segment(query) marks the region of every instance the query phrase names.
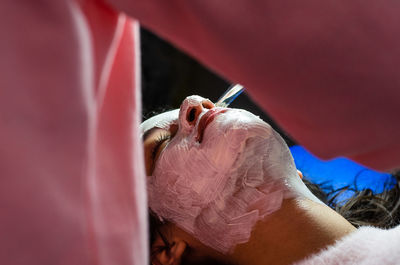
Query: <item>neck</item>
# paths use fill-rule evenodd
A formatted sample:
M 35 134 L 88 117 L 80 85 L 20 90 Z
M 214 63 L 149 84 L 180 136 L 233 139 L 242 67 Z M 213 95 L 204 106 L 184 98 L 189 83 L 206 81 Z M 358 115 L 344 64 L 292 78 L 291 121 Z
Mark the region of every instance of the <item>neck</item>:
M 241 265 L 274 264 L 279 265 L 290 264 L 303 259 L 334 243 L 346 235 L 355 230 L 355 228 L 341 216 L 327 206 L 307 199 L 285 199 L 280 210 L 268 216 L 263 220 L 258 222 L 254 228 L 250 239 L 247 243 L 236 246 L 233 253 L 229 257 L 230 263 Z

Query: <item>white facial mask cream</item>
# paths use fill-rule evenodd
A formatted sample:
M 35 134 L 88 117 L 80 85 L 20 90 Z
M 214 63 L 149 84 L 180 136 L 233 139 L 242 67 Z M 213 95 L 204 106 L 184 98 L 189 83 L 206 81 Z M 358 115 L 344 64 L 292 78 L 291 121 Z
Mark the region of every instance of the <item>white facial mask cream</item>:
M 256 222 L 279 209 L 284 198 L 300 196 L 307 197 L 315 201 L 319 201 L 306 187 L 299 177 L 289 150 L 281 137 L 266 123 L 247 111 L 236 109 L 216 111 L 213 120 L 208 123 L 200 122 L 201 118 L 210 110 L 203 108 L 196 122 L 192 124 L 187 122 L 187 111 L 204 99 L 197 96 L 190 96 L 183 102 L 179 114 L 175 111 L 166 114 L 169 120 L 178 119 L 179 130 L 161 153 L 155 166 L 152 176 L 148 176 L 148 192 L 150 209 L 161 218 L 170 221 L 193 235 L 203 243 L 222 253 L 230 252 L 237 244 L 244 243 L 249 240 L 252 229 Z M 157 123 L 162 124 L 162 118 L 158 117 L 141 126 L 143 131 Z M 205 131 L 199 143 L 199 134 L 206 123 Z

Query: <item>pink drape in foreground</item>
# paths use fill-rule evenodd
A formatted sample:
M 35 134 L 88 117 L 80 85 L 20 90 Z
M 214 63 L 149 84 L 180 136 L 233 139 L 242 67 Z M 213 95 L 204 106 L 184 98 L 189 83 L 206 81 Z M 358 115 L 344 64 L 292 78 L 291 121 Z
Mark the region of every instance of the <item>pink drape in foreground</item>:
M 1 207 L 0 226 L 0 264 L 20 264 L 40 265 L 51 264 L 81 265 L 86 264 L 147 264 L 147 210 L 141 142 L 137 131 L 140 121 L 140 99 L 138 37 L 138 24 L 124 15 L 117 13 L 102 5 L 87 1 L 80 5 L 71 1 L 10 1 L 0 2 L 1 61 L 0 59 L 0 200 Z

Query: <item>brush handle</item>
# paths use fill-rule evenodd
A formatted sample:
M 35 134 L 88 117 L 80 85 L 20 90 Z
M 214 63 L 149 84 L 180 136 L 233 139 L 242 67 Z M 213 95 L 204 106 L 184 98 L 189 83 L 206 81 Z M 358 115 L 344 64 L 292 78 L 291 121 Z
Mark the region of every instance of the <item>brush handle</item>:
M 215 104 L 215 106 L 220 107 L 228 107 L 232 101 L 236 99 L 236 97 L 240 95 L 244 90 L 244 88 L 243 86 L 239 84 L 235 84 L 235 85 L 230 86 L 227 90 L 219 99 Z

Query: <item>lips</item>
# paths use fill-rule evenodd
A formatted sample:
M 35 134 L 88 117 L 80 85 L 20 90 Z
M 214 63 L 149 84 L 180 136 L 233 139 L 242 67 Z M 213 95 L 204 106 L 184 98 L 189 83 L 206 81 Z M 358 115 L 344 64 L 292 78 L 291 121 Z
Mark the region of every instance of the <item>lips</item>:
M 218 114 L 224 113 L 228 110 L 224 108 L 213 108 L 206 112 L 201 118 L 198 124 L 198 131 L 196 139 L 200 144 L 202 141 L 205 129 L 209 123 L 211 123 Z

